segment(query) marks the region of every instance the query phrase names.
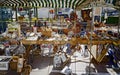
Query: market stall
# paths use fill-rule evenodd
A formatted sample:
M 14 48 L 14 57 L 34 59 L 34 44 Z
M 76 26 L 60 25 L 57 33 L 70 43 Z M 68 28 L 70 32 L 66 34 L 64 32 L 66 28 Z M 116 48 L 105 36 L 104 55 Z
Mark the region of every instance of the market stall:
M 84 18 L 87 23 L 86 29 L 81 25 L 78 24 L 78 27 L 77 24 L 77 16 L 73 16 L 71 21 L 66 21 L 62 16 L 59 20 L 55 21 L 52 20 L 51 23 L 49 20 L 45 20 L 44 25 L 45 26 L 41 26 L 37 27 L 36 24 L 38 20 L 37 14 L 35 17 L 34 15 L 35 19 L 32 23 L 31 12 L 32 14 L 31 8 L 43 7 L 56 8 L 71 8 L 77 10 L 81 9 L 81 5 L 87 7 L 88 3 L 93 1 L 92 5 L 88 5 L 90 6 L 88 7 L 93 7 L 93 5 L 96 5 L 97 5 L 97 1 L 98 2 L 98 6 L 101 1 L 85 0 L 58 0 L 60 1 L 54 0 L 32 0 L 28 1 L 22 0 L 8 0 L 1 3 L 1 6 L 7 7 L 11 7 L 17 9 L 29 8 L 27 9 L 29 16 L 28 15 L 29 20 L 28 23 L 22 23 L 25 22 L 24 15 L 17 17 L 16 20 L 18 19 L 19 22 L 17 23 L 11 23 L 14 24 L 13 26 L 9 25 L 8 26 L 8 31 L 13 33 L 13 32 L 17 33 L 16 35 L 15 33 L 12 37 L 11 34 L 9 38 L 16 40 L 16 39 L 24 45 L 25 45 L 26 49 L 23 53 L 24 55 L 23 59 L 16 59 L 18 60 L 16 61 L 25 59 L 28 63 L 28 60 L 30 56 L 30 54 L 36 47 L 41 46 L 41 52 L 44 54 L 46 48 L 43 47 L 49 47 L 47 46 L 52 45 L 54 49 L 56 45 L 58 47 L 67 43 L 72 44 L 70 45 L 75 46 L 78 44 L 83 44 L 87 45 L 89 49 L 88 49 L 92 56 L 99 62 L 101 62 L 108 50 L 106 49 L 105 45 L 107 44 L 111 44 L 115 41 L 118 45 L 120 42 L 119 37 L 113 36 L 113 32 L 112 35 L 107 28 L 106 30 L 103 26 L 100 26 L 100 28 L 94 27 L 95 26 L 94 22 L 94 18 L 91 18 L 91 15 L 89 15 L 92 9 L 93 12 L 93 8 L 88 11 L 90 12 L 84 11 L 82 12 L 86 14 L 82 16 L 84 17 Z M 66 62 L 67 58 L 68 57 L 63 57 L 66 55 L 61 55 L 60 57 L 60 53 L 58 56 L 64 60 L 61 61 Z M 18 65 L 19 70 L 17 69 L 19 71 L 21 71 L 24 66 L 22 65 L 23 66 Z M 56 51 L 55 49 L 55 54 L 57 54 L 58 48 Z M 18 62 L 24 64 L 24 61 L 20 62 Z M 38 14 L 36 10 L 34 13 Z M 115 6 L 115 8 L 118 8 L 118 6 Z M 47 48 L 47 51 L 49 51 L 49 48 Z M 59 52 L 63 54 L 65 53 L 63 52 Z M 17 54 L 15 51 L 14 55 Z M 18 27 L 14 26 L 15 25 L 19 26 Z M 20 37 L 18 39 L 17 35 Z M 57 63 L 58 65 L 56 66 L 59 66 L 59 63 Z M 16 41 L 15 44 L 18 44 Z M 21 25 L 17 25 L 18 23 Z M 52 50 L 53 52 L 54 54 L 54 50 Z M 55 55 L 56 57 L 57 59 L 57 55 Z M 40 22 L 37 23 L 41 24 Z M 13 61 L 11 62 L 14 62 L 14 58 Z M 92 17 L 94 17 L 93 14 Z M 91 22 L 92 19 L 92 24 Z M 25 55 L 24 53 L 25 51 Z M 16 11 L 17 13 L 17 10 Z M 20 48 L 20 45 L 19 46 Z M 45 46 L 42 46 L 43 45 Z M 100 49 L 101 48 L 103 49 Z M 101 55 L 98 55 L 99 54 Z

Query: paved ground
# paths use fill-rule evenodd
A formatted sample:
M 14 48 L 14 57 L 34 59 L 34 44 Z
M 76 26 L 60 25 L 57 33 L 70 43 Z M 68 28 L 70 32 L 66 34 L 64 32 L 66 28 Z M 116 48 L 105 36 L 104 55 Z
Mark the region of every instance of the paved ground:
M 76 52 L 71 58 L 71 62 L 65 66 L 70 66 L 68 67 L 72 70 L 72 74 L 75 75 L 120 75 L 120 69 L 116 69 L 108 68 L 106 67 L 107 63 L 106 65 L 106 60 L 105 58 L 104 62 L 100 63 L 96 63 L 93 59 L 90 63 L 90 57 L 86 57 L 80 56 L 82 55 L 78 52 Z M 51 57 L 45 57 L 38 55 L 39 56 L 35 56 L 33 62 L 31 63 L 32 67 L 32 71 L 31 71 L 30 75 L 65 75 L 61 73 L 61 72 L 63 68 L 59 69 L 57 69 L 53 68 L 53 58 Z M 6 75 L 20 75 L 15 72 L 13 71 L 8 71 L 8 74 Z
M 92 60 L 90 65 L 90 59 L 89 57 L 85 57 L 81 56 L 82 55 L 78 53 L 80 52 L 76 52 L 76 54 L 73 54 L 75 55 L 71 57 L 71 63 L 68 65 L 66 66 L 70 66 L 69 67 L 72 71 L 73 75 L 92 75 L 90 74 L 95 75 L 120 75 L 120 70 L 118 69 L 107 68 L 106 66 L 106 62 L 98 63 L 97 63 L 93 61 Z M 39 74 L 44 75 L 64 75 L 62 74 L 61 73 L 61 69 L 53 69 L 53 58 L 47 57 L 36 57 L 36 58 L 32 64 L 33 69 L 30 75 L 41 75 Z

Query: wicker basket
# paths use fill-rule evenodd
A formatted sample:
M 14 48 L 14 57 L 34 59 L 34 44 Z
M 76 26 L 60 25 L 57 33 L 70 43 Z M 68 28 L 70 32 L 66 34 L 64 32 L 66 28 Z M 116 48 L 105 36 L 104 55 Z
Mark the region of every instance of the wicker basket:
M 17 70 L 17 66 L 18 60 L 19 57 L 17 56 L 13 56 L 13 58 L 10 62 L 10 69 L 13 70 Z

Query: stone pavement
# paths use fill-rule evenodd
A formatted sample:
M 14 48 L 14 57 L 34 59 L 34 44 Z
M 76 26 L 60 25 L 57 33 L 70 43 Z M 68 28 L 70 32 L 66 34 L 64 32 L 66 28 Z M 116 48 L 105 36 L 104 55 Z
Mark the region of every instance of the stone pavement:
M 87 57 L 83 57 L 79 52 L 75 52 L 73 55 L 72 57 L 71 55 L 71 61 L 70 63 L 65 66 L 67 66 L 71 69 L 72 73 L 72 75 L 120 75 L 120 69 L 115 69 L 107 67 L 106 68 L 107 63 L 105 62 L 108 60 L 104 59 L 104 62 L 98 63 L 97 64 L 94 60 L 90 61 L 91 58 L 89 56 Z M 61 73 L 61 72 L 63 68 L 61 69 L 57 69 L 53 68 L 53 57 L 49 57 L 45 56 L 47 57 L 43 57 L 39 55 L 37 56 L 35 56 L 33 62 L 31 63 L 32 67 L 32 71 L 31 71 L 30 75 L 65 75 Z M 5 75 L 19 75 L 19 74 L 13 71 L 7 71 L 9 72 Z
M 107 69 L 106 64 L 105 62 L 99 63 L 94 62 L 96 61 L 90 61 L 90 57 L 89 56 L 87 57 L 80 56 L 82 55 L 78 52 L 75 52 L 71 58 L 71 60 L 70 64 L 66 65 L 72 70 L 72 74 L 75 75 L 120 75 L 120 69 L 116 69 L 108 68 Z M 53 66 L 53 58 L 49 57 L 36 57 L 34 60 L 34 62 L 32 64 L 33 69 L 31 73 L 29 74 L 32 75 L 65 75 L 61 73 L 62 69 L 54 69 Z

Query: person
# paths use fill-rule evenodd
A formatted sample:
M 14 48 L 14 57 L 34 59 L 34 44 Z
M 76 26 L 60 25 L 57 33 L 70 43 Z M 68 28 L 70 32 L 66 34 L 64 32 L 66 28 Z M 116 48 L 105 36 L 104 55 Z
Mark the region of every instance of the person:
M 108 49 L 109 59 L 109 66 L 115 68 L 119 68 L 118 63 L 117 65 L 117 60 L 116 59 L 114 49 L 112 44 Z

